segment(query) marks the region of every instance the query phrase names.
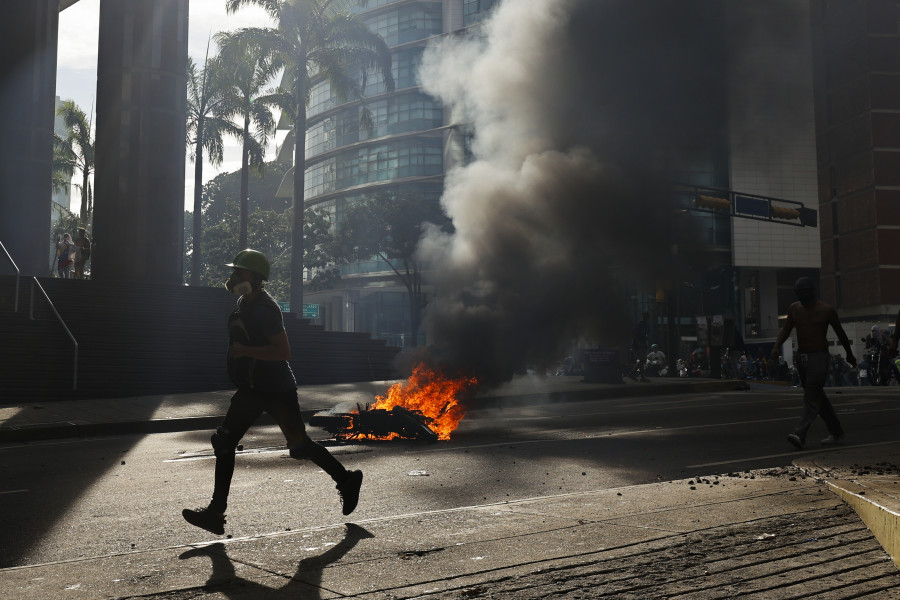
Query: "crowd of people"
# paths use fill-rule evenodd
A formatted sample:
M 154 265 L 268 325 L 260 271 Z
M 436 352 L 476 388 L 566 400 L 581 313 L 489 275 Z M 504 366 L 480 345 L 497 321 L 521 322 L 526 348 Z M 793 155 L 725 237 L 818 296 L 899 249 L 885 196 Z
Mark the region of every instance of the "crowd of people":
M 788 308 L 785 321 L 768 355 L 759 347 L 754 355 L 742 347 L 714 349 L 700 347 L 693 350 L 687 359 L 679 358 L 676 363 L 679 376 L 710 377 L 713 371 L 710 366 L 721 366 L 721 376 L 727 379 L 785 381 L 803 389 L 803 414 L 792 432 L 787 435 L 787 442 L 799 450 L 806 446 L 809 429 L 820 416 L 829 434 L 820 443 L 826 446 L 840 443 L 845 435 L 840 419 L 825 392 L 825 387 L 868 385 L 891 385 L 895 380 L 900 385 L 900 359 L 898 353 L 900 326 L 890 333 L 874 325 L 863 341 L 864 348 L 859 359 L 854 355 L 851 343 L 841 323 L 835 308 L 819 299 L 815 283 L 810 277 L 801 277 L 794 284 L 796 299 Z M 646 381 L 646 370 L 655 359 L 647 350 L 647 313 L 632 330 L 631 359 L 634 365 L 627 374 L 636 381 Z M 792 333 L 796 333 L 796 347 L 791 360 L 785 360 L 781 353 Z M 844 354 L 830 352 L 827 332 L 830 327 L 844 350 Z
M 900 359 L 892 345 L 894 331 L 881 329 L 877 324 L 863 340 L 864 349 L 856 364 L 851 364 L 841 352 L 830 356 L 825 381 L 825 387 L 893 385 L 900 385 Z M 762 348 L 756 348 L 755 352 L 742 348 L 722 347 L 720 354 L 721 378 L 754 381 L 772 381 L 785 382 L 795 387 L 801 387 L 799 372 L 793 361 L 787 362 L 780 354 L 775 357 L 766 354 Z M 635 325 L 630 351 L 628 376 L 636 381 L 647 381 L 646 376 L 664 376 L 668 374 L 668 367 L 665 355 L 656 343 L 646 352 L 646 316 Z M 711 353 L 709 347 L 698 347 L 684 356 L 676 359 L 676 374 L 680 377 L 711 377 L 710 361 Z
M 85 279 L 85 267 L 91 256 L 92 246 L 91 240 L 87 237 L 85 228 L 78 228 L 78 236 L 74 241 L 68 232 L 57 235 L 55 262 L 56 272 L 59 278 L 66 279 L 72 278 L 79 279 Z

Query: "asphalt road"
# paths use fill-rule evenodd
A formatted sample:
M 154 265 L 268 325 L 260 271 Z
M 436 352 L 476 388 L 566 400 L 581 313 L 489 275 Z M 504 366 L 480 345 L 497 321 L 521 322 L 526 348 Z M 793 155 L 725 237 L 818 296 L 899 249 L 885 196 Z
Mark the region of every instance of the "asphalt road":
M 354 519 L 370 519 L 543 496 L 789 465 L 798 454 L 783 438 L 800 415 L 800 392 L 789 387 L 745 392 L 600 400 L 512 410 L 472 410 L 448 443 L 368 442 L 331 447 L 344 464 L 365 472 L 364 490 Z M 182 508 L 206 505 L 212 490 L 213 464 L 208 431 L 154 435 L 63 440 L 21 445 L 0 445 L 0 568 L 169 547 L 209 540 L 210 534 L 186 525 L 179 514 Z M 238 456 L 226 531 L 238 537 L 345 522 L 330 478 L 310 464 L 290 460 L 277 427 L 260 427 L 250 431 Z M 848 433 L 847 444 L 897 441 L 900 401 L 894 388 L 846 388 L 828 390 Z M 810 433 L 809 450 L 820 450 L 817 440 L 827 434 L 819 422 Z M 327 440 L 326 432 L 311 430 L 316 439 Z

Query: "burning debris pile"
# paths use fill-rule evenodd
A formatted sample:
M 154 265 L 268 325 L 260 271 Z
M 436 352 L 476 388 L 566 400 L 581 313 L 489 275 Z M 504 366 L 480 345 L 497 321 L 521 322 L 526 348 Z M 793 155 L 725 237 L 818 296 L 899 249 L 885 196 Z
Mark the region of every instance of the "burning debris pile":
M 347 413 L 319 412 L 310 419 L 310 426 L 320 427 L 332 433 L 337 440 L 359 439 L 388 440 L 399 438 L 406 439 L 422 439 L 432 441 L 449 440 L 451 432 L 455 430 L 466 412 L 459 402 L 459 394 L 478 383 L 475 378 L 448 378 L 441 372 L 419 364 L 414 369 L 408 380 L 393 385 L 384 396 L 376 396 L 374 403 L 363 408 L 358 405 L 356 411 Z

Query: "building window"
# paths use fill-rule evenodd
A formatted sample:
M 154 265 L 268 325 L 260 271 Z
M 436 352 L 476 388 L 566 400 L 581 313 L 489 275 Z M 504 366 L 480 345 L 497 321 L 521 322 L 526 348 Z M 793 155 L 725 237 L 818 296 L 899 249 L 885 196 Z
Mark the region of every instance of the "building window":
M 463 21 L 466 26 L 484 20 L 493 7 L 499 4 L 499 0 L 464 0 L 463 5 Z
M 419 86 L 418 73 L 424 48 L 412 48 L 395 53 L 392 58 L 392 75 L 394 79 L 396 91 Z M 330 85 L 326 80 L 313 86 L 310 93 L 310 101 L 307 113 L 308 117 L 312 118 L 337 107 L 341 103 L 332 93 Z M 381 77 L 373 70 L 367 74 L 366 85 L 364 96 L 371 97 L 386 93 L 387 89 Z M 362 76 L 351 73 L 350 77 L 362 81 Z
M 365 21 L 371 31 L 381 36 L 389 46 L 393 46 L 404 43 L 418 40 L 442 33 L 442 4 L 429 3 L 427 4 L 409 4 L 401 6 L 394 10 L 382 12 L 366 17 Z
M 347 150 L 308 169 L 305 178 L 305 195 L 309 198 L 350 187 L 409 177 L 416 177 L 441 175 L 443 171 L 442 138 L 412 137 L 380 144 Z

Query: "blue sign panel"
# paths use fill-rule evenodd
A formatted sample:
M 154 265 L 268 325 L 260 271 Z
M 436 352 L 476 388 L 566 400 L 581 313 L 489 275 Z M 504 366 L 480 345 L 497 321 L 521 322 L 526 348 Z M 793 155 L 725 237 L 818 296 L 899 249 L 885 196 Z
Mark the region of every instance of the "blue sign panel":
M 770 216 L 769 202 L 764 199 L 739 195 L 735 194 L 735 212 L 741 214 L 756 216 L 767 218 Z

